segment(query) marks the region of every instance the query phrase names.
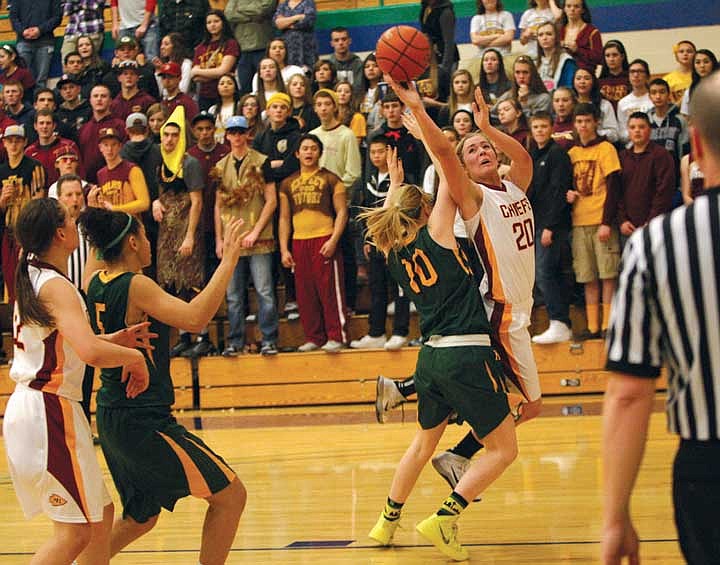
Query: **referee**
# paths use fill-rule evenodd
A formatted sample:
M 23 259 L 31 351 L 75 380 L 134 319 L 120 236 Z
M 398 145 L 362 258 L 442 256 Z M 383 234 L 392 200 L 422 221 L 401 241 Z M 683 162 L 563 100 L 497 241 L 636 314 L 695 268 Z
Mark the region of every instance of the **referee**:
M 673 501 L 680 546 L 689 565 L 720 564 L 720 111 L 720 72 L 714 72 L 695 89 L 690 105 L 691 125 L 690 131 L 693 155 L 704 175 L 706 193 L 695 200 L 693 204 L 657 218 L 631 236 L 623 256 L 623 266 L 613 304 L 607 343 L 608 353 L 607 368 L 615 372 L 609 380 L 604 400 L 603 424 L 604 509 L 602 546 L 603 564 L 619 564 L 624 555 L 633 563 L 639 563 L 638 538 L 630 517 L 630 497 L 641 462 L 655 393 L 655 381 L 664 363 L 669 371 L 666 410 L 669 429 L 681 437 L 673 468 Z

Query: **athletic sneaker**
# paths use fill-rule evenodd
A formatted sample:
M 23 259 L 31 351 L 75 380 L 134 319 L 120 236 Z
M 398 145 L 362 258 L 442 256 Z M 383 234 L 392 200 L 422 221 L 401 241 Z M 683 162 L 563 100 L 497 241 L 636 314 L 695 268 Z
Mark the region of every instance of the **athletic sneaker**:
M 406 398 L 401 394 L 394 380 L 392 380 L 381 375 L 377 377 L 376 390 L 376 401 L 375 405 L 376 411 L 376 417 L 379 423 L 385 423 L 387 414 L 391 410 L 403 403 L 406 402 Z
M 276 346 L 273 342 L 268 342 L 262 344 L 260 352 L 262 356 L 272 356 L 277 355 L 278 351 Z
M 361 338 L 357 340 L 352 340 L 350 343 L 350 348 L 359 349 L 363 349 L 382 348 L 387 344 L 387 339 L 385 335 L 374 337 L 366 335 Z
M 318 350 L 320 347 L 316 344 L 313 342 L 307 342 L 297 348 L 298 353 L 299 352 L 309 352 Z
M 538 335 L 532 337 L 532 342 L 536 344 L 551 344 L 569 341 L 572 337 L 572 331 L 566 324 L 558 320 L 551 320 L 548 329 L 544 332 Z
M 443 451 L 432 458 L 432 464 L 434 468 L 442 478 L 446 480 L 450 487 L 454 489 L 471 464 L 471 460 L 449 451 Z
M 390 339 L 384 345 L 384 349 L 392 351 L 399 350 L 407 344 L 408 340 L 406 336 L 392 335 Z
M 329 340 L 320 348 L 324 351 L 328 353 L 336 353 L 345 348 L 345 344 L 333 340 Z
M 368 535 L 372 539 L 384 546 L 390 545 L 393 539 L 394 534 L 399 524 L 399 519 L 392 521 L 387 520 L 382 512 L 377 522 Z
M 416 525 L 416 530 L 446 556 L 456 561 L 466 561 L 469 557 L 469 553 L 459 542 L 457 538 L 457 521 L 460 516 L 454 515 L 450 516 L 434 514 Z

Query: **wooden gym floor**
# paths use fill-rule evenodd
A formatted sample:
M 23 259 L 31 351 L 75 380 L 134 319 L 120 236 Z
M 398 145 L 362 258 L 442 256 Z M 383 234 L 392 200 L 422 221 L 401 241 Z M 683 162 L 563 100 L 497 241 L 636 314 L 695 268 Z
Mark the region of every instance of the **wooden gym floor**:
M 250 496 L 228 563 L 423 565 L 446 563 L 445 559 L 414 531 L 414 524 L 435 510 L 448 493 L 447 485 L 428 464 L 407 504 L 393 549 L 378 548 L 365 536 L 381 511 L 395 466 L 415 431 L 415 404 L 409 404 L 404 412 L 397 410 L 389 424 L 377 425 L 371 405 L 186 412 L 177 416 L 228 460 L 246 485 Z M 471 505 L 460 520 L 460 540 L 470 549 L 472 562 L 487 564 L 599 564 L 599 541 L 601 518 L 600 395 L 549 398 L 543 416 L 519 428 L 520 457 L 484 495 L 482 502 Z M 649 442 L 633 502 L 633 512 L 642 542 L 642 563 L 663 564 L 682 563 L 672 519 L 670 487 L 672 459 L 677 440 L 666 432 L 662 406 L 664 395 L 658 394 Z M 188 498 L 179 502 L 174 513 L 164 513 L 155 530 L 120 554 L 112 563 L 127 565 L 196 563 L 205 502 Z M 27 563 L 33 551 L 50 532 L 50 524 L 44 516 L 25 522 L 10 484 L 5 457 L 0 458 L 0 564 Z M 439 447 L 447 448 L 463 436 L 466 428 L 449 427 Z

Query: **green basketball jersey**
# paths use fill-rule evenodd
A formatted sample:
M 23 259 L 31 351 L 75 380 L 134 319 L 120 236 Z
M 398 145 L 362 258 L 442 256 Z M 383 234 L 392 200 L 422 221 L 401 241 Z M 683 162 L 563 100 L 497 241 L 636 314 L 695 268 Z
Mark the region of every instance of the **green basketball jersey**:
M 460 248 L 448 249 L 441 246 L 433 240 L 426 226 L 419 231 L 416 239 L 398 252 L 391 252 L 388 257 L 388 267 L 393 277 L 402 288 L 408 298 L 414 302 L 420 317 L 420 329 L 423 337 L 428 338 L 433 335 L 444 335 L 489 334 L 491 330 L 478 288 L 467 258 Z
M 125 384 L 121 382 L 122 367 L 101 369 L 101 387 L 97 394 L 97 404 L 101 406 L 112 407 L 169 406 L 174 403 L 174 391 L 169 368 L 169 333 L 166 325 L 151 318 L 150 331 L 159 334 L 151 343 L 155 349 L 151 351 L 141 350 L 145 357 L 150 377 L 149 389 L 133 399 L 126 398 Z M 112 333 L 126 328 L 126 314 L 130 284 L 135 273 L 127 272 L 110 278 L 104 272 L 99 272 L 92 279 L 87 292 L 87 307 L 93 329 L 97 333 Z

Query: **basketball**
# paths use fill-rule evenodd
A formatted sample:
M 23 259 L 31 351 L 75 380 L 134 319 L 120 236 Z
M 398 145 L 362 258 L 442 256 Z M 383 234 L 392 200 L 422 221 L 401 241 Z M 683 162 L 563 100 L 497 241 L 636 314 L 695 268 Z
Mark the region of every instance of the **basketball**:
M 405 25 L 400 25 L 387 29 L 379 38 L 376 48 L 376 56 L 377 64 L 383 72 L 388 74 L 395 80 L 405 82 L 414 80 L 421 76 L 430 63 L 431 49 L 430 44 L 425 34 L 415 28 Z

